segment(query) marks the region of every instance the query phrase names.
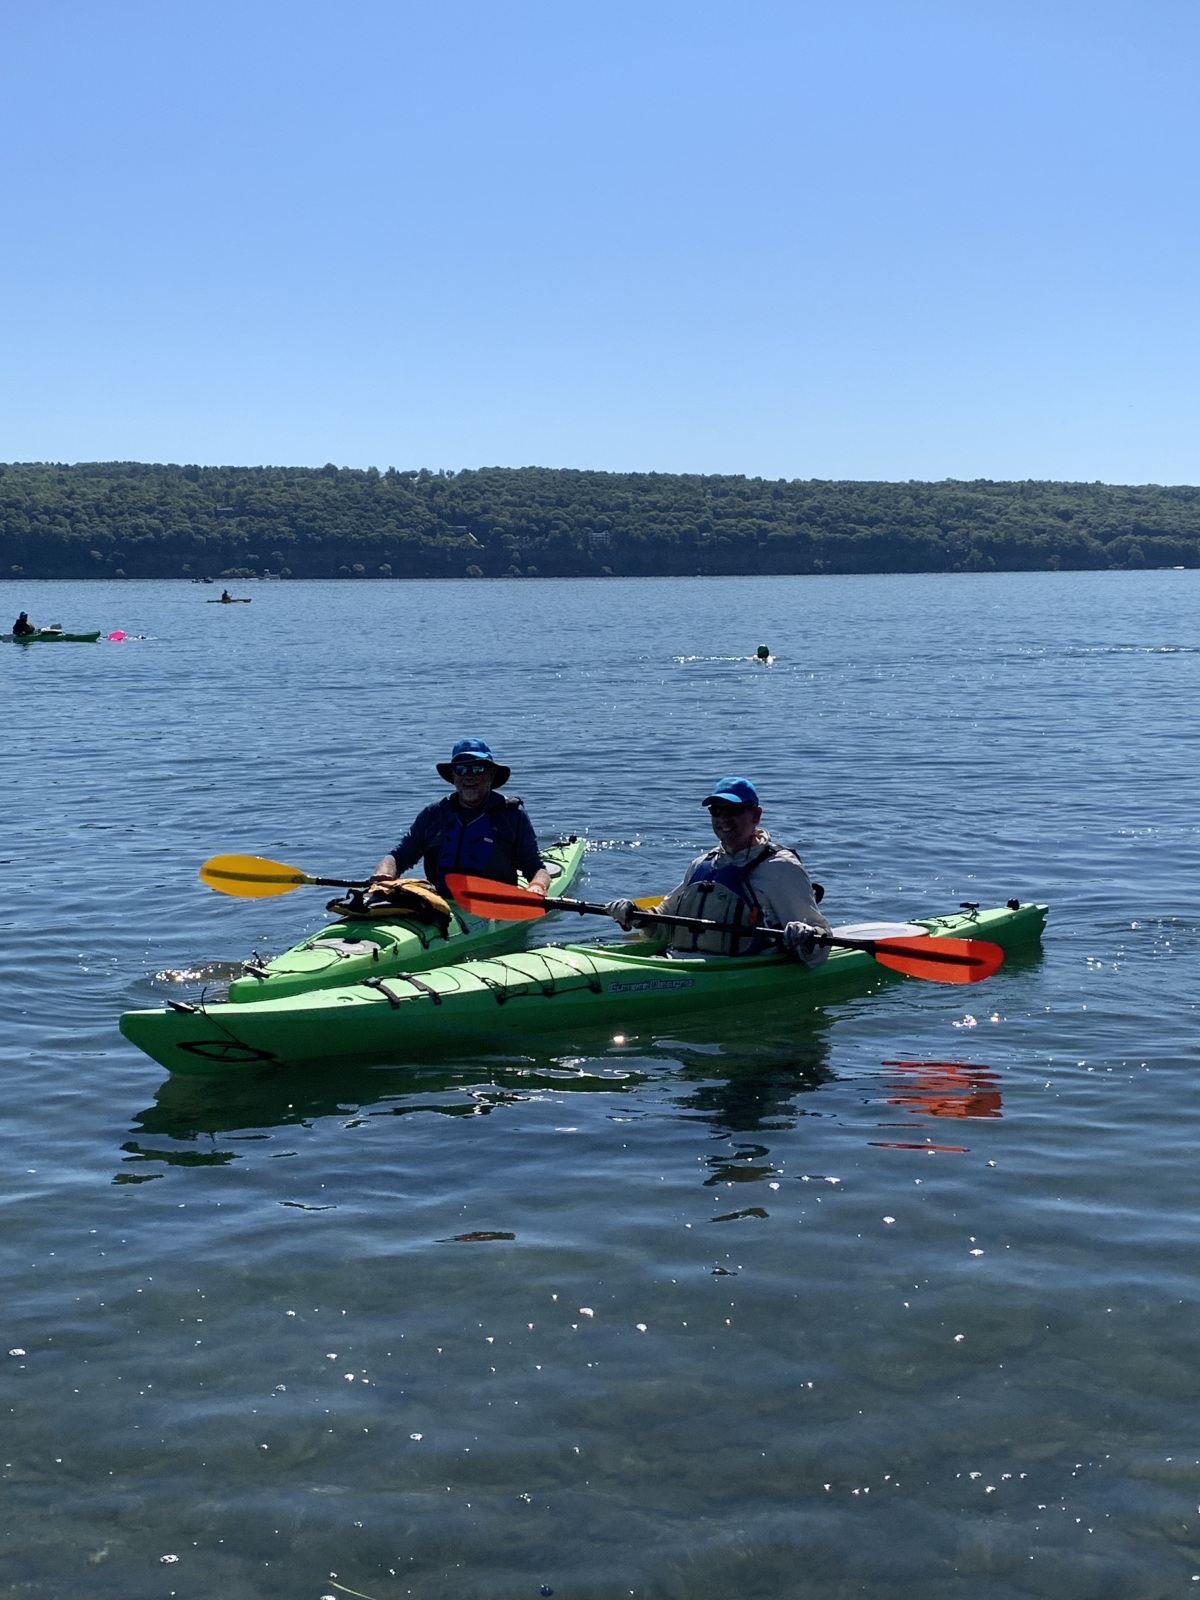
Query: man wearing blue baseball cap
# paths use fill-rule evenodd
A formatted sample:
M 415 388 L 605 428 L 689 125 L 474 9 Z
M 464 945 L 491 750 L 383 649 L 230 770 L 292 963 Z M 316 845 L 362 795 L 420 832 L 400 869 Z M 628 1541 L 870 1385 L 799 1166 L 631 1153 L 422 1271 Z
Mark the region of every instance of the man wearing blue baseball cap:
M 454 744 L 449 761 L 436 764 L 439 775 L 454 786 L 454 793 L 422 809 L 399 844 L 379 861 L 370 881 L 373 891 L 386 893 L 402 874 L 423 858 L 425 877 L 446 895 L 446 873 L 464 872 L 516 884 L 518 871 L 525 876 L 529 888 L 544 895 L 551 879 L 539 852 L 534 830 L 520 799 L 498 793 L 512 775 L 509 767 L 497 762 L 482 739 L 464 738 Z
M 702 803 L 708 809 L 718 845 L 693 861 L 682 883 L 669 894 L 655 911 L 708 919 L 733 926 L 732 931 L 697 931 L 664 924 L 671 953 L 728 956 L 759 955 L 779 948 L 779 941 L 754 934 L 757 925 L 786 929 L 784 948 L 811 967 L 825 960 L 829 947 L 819 941 L 831 928 L 819 909 L 813 886 L 797 853 L 774 843 L 760 824 L 762 812 L 756 787 L 745 777 L 720 778 Z M 631 900 L 609 902 L 608 912 L 626 929 L 635 925 L 636 908 Z

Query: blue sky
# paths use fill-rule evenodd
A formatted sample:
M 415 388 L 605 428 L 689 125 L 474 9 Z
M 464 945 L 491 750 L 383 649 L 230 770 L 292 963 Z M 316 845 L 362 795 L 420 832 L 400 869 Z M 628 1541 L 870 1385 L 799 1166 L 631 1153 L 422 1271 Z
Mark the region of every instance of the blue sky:
M 423 0 L 166 0 L 4 0 L 0 87 L 0 459 L 116 459 L 454 468 L 499 464 L 851 478 L 1031 477 L 1200 482 L 1199 7 L 1194 0 L 998 0 Z

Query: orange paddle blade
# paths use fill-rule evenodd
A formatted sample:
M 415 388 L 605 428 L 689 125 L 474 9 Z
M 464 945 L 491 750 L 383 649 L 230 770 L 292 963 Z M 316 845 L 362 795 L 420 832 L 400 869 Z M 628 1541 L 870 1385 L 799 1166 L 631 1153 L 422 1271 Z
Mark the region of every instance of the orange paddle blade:
M 504 921 L 531 920 L 545 915 L 549 909 L 545 897 L 533 891 L 471 874 L 449 873 L 445 879 L 451 894 L 460 907 L 472 914 Z
M 1003 949 L 987 941 L 920 937 L 875 942 L 873 955 L 881 964 L 912 977 L 938 982 L 970 984 L 991 976 L 1003 962 Z

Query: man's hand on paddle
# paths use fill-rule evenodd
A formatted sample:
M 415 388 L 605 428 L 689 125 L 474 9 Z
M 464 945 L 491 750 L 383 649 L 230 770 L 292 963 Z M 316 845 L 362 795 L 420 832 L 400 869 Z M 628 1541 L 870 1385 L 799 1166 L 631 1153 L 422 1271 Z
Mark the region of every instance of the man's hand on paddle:
M 635 916 L 638 909 L 632 899 L 625 898 L 612 900 L 606 904 L 604 909 L 618 924 L 625 931 L 631 931 L 635 925 Z
M 788 922 L 785 926 L 783 943 L 786 950 L 804 960 L 811 958 L 818 946 L 824 942 L 824 930 L 808 923 L 796 920 Z

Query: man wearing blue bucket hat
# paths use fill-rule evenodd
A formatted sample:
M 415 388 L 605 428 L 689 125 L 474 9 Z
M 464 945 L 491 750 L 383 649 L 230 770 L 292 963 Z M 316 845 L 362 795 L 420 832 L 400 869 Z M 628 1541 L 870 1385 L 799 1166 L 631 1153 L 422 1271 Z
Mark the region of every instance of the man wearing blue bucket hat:
M 426 877 L 445 895 L 447 872 L 464 872 L 515 884 L 520 871 L 531 889 L 544 894 L 551 879 L 539 852 L 534 830 L 520 799 L 498 793 L 511 776 L 511 768 L 496 761 L 486 742 L 477 738 L 462 738 L 454 744 L 449 761 L 437 763 L 438 774 L 455 788 L 452 794 L 422 809 L 394 851 L 382 858 L 370 879 L 375 890 L 384 890 L 421 859 Z
M 785 949 L 810 967 L 825 960 L 829 947 L 819 941 L 831 928 L 819 909 L 811 881 L 796 851 L 774 843 L 760 824 L 762 811 L 755 785 L 742 776 L 720 778 L 702 802 L 709 811 L 717 846 L 693 861 L 682 883 L 668 894 L 656 910 L 732 924 L 733 931 L 695 931 L 663 923 L 671 953 L 728 956 L 760 955 L 779 948 L 779 941 L 754 934 L 757 926 L 786 929 Z M 633 927 L 635 907 L 631 900 L 611 901 L 607 909 L 624 928 Z

